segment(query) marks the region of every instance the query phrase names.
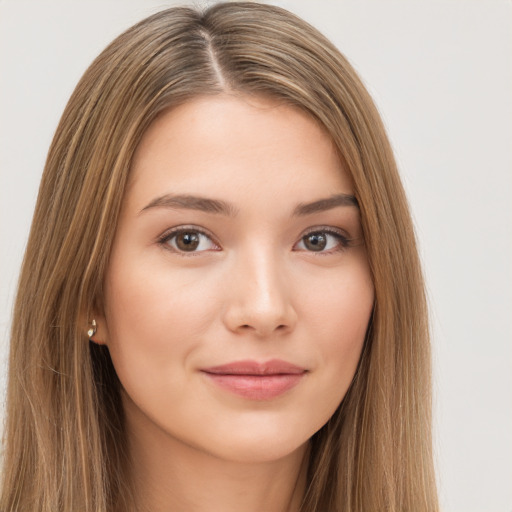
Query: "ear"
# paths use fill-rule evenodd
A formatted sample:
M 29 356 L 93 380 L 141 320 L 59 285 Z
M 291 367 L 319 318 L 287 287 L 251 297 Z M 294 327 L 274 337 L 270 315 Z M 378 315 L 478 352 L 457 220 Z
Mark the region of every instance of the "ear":
M 108 345 L 108 331 L 106 321 L 103 315 L 97 314 L 90 321 L 88 328 L 88 336 L 90 340 L 96 344 L 101 345 Z

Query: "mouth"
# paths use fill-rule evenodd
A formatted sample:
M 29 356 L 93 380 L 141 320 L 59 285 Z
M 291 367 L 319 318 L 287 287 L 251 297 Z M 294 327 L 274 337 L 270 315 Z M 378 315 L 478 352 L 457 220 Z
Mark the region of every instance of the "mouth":
M 283 394 L 298 385 L 307 373 L 306 369 L 281 360 L 276 359 L 262 363 L 254 361 L 239 361 L 200 370 L 209 380 L 222 389 L 250 400 L 270 400 Z

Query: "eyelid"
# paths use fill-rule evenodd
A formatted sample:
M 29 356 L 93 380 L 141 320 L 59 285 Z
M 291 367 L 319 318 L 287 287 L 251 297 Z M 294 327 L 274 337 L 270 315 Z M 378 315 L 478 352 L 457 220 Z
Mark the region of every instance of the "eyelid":
M 220 244 L 218 243 L 213 235 L 203 228 L 193 225 L 181 225 L 166 230 L 166 231 L 157 237 L 157 243 L 162 246 L 167 250 L 186 257 L 201 254 L 208 251 L 207 250 L 199 251 L 189 251 L 191 252 L 177 250 L 168 244 L 167 243 L 172 237 L 184 232 L 196 232 L 208 238 L 216 247 L 215 251 L 220 250 Z
M 306 236 L 313 233 L 323 232 L 327 233 L 341 236 L 346 239 L 350 241 L 350 235 L 343 229 L 331 226 L 315 226 L 305 230 L 303 234 L 301 235 L 301 239 Z
M 346 231 L 340 228 L 336 228 L 331 226 L 316 226 L 306 230 L 301 236 L 294 246 L 302 242 L 304 238 L 311 234 L 320 233 L 325 233 L 336 237 L 339 241 L 339 247 L 326 251 L 309 251 L 302 249 L 300 250 L 316 256 L 328 255 L 340 252 L 345 250 L 352 246 L 352 242 L 354 241 Z

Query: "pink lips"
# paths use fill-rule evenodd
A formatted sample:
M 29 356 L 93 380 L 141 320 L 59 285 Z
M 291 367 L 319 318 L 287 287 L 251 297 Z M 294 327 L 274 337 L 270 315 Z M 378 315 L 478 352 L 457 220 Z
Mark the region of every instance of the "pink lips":
M 239 361 L 223 365 L 202 369 L 201 371 L 218 386 L 246 398 L 254 400 L 269 400 L 277 397 L 297 385 L 306 373 L 305 369 L 284 361 L 275 359 L 262 363 L 251 361 Z

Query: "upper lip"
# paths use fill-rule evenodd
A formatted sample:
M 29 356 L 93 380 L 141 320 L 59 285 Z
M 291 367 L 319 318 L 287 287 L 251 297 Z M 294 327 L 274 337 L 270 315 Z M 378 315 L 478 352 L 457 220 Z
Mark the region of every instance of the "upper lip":
M 227 375 L 252 375 L 256 376 L 261 375 L 272 375 L 301 374 L 307 371 L 306 369 L 285 361 L 277 359 L 273 359 L 262 363 L 250 360 L 244 360 L 232 362 L 225 364 L 201 369 L 203 372 L 212 374 Z

